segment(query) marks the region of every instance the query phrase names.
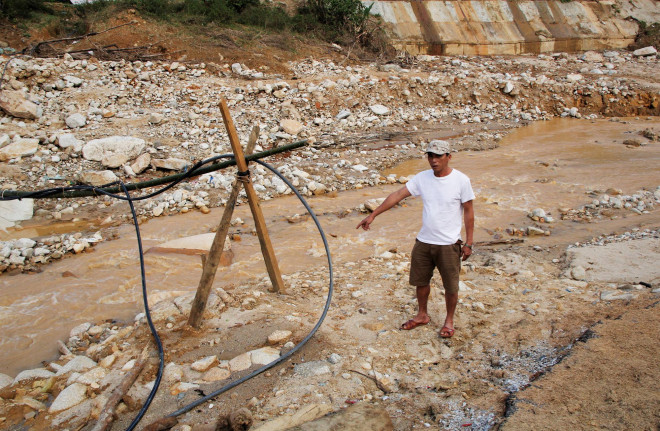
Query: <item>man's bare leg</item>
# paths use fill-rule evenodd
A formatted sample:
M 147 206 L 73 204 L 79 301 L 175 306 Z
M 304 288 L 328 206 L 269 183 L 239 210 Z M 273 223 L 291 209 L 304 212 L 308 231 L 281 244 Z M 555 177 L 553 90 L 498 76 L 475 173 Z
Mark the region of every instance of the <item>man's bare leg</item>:
M 401 329 L 407 330 L 415 328 L 417 326 L 426 324 L 430 321 L 430 317 L 428 316 L 427 309 L 428 299 L 430 295 L 430 284 L 425 286 L 416 286 L 416 295 L 418 303 L 418 312 L 416 316 L 403 324 Z
M 454 316 L 458 301 L 458 293 L 445 293 L 445 298 L 447 315 L 442 329 L 440 335 L 445 338 L 452 337 L 454 330 Z

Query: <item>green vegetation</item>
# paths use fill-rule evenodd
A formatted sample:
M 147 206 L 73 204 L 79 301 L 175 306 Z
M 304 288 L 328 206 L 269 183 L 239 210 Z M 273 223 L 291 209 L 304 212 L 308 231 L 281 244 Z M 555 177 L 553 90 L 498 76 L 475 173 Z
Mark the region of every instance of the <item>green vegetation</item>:
M 345 43 L 356 40 L 368 42 L 370 35 L 378 28 L 373 24 L 368 32 L 368 23 L 373 19 L 370 15 L 370 7 L 366 7 L 358 0 L 305 0 L 299 9 L 293 13 L 287 13 L 280 3 L 264 2 L 257 0 L 98 0 L 92 3 L 74 6 L 63 0 L 0 0 L 0 11 L 3 17 L 15 22 L 39 16 L 41 21 L 53 29 L 56 34 L 72 36 L 84 34 L 88 29 L 86 17 L 94 15 L 110 15 L 118 11 L 132 9 L 144 16 L 173 24 L 230 26 L 237 24 L 275 31 L 286 31 L 313 36 L 330 42 Z
M 30 18 L 33 14 L 41 12 L 44 13 L 52 13 L 52 11 L 44 0 L 0 0 L 0 17 L 5 17 L 12 20 Z

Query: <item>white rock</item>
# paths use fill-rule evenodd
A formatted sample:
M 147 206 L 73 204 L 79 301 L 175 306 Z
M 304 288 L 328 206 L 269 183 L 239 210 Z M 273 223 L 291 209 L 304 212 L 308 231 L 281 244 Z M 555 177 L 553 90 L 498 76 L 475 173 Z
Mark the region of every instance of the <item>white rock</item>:
M 218 357 L 214 355 L 213 356 L 209 356 L 201 359 L 191 364 L 191 369 L 199 372 L 203 372 L 207 370 L 218 363 Z
M 299 122 L 295 120 L 291 119 L 284 119 L 280 121 L 280 126 L 284 132 L 293 135 L 298 135 L 302 131 L 304 126 Z
M 0 389 L 4 388 L 13 384 L 14 380 L 14 379 L 9 376 L 5 374 L 0 373 Z
M 586 278 L 586 273 L 585 269 L 581 266 L 576 266 L 571 269 L 571 277 L 575 280 L 585 280 Z
M 81 174 L 80 179 L 81 182 L 95 186 L 100 186 L 117 181 L 118 177 L 112 171 L 108 170 L 102 171 L 88 171 Z
M 182 170 L 186 168 L 190 163 L 186 160 L 175 158 L 168 158 L 166 159 L 152 159 L 151 162 L 152 166 L 156 168 L 170 170 Z
M 253 364 L 261 365 L 265 365 L 277 360 L 280 356 L 279 350 L 271 347 L 263 347 L 263 348 L 251 351 L 251 360 Z
M 28 220 L 33 217 L 34 199 L 20 199 L 22 200 L 0 201 L 0 229 L 5 229 L 14 226 L 16 221 Z
M 23 157 L 35 154 L 37 152 L 39 144 L 39 140 L 34 138 L 22 138 L 0 149 L 0 161 L 5 161 L 10 159 L 19 157 Z
M 203 380 L 209 382 L 213 382 L 227 379 L 231 376 L 231 372 L 229 370 L 222 368 L 214 367 L 207 371 L 202 377 Z
M 86 124 L 87 120 L 87 118 L 83 115 L 79 113 L 75 113 L 70 115 L 65 119 L 65 122 L 68 127 L 73 129 L 82 127 Z
M 290 337 L 292 334 L 292 332 L 288 330 L 276 330 L 268 336 L 268 343 L 272 345 L 287 341 Z
M 390 109 L 383 105 L 377 104 L 378 105 L 373 105 L 369 107 L 372 112 L 377 115 L 385 115 L 389 113 Z
M 56 143 L 59 147 L 64 149 L 68 148 L 73 147 L 75 152 L 80 152 L 84 144 L 84 141 L 77 139 L 74 134 L 61 134 L 63 135 L 58 135 L 56 139 Z
M 57 371 L 56 375 L 59 376 L 71 372 L 79 372 L 84 371 L 97 366 L 97 363 L 90 358 L 83 356 L 76 356 L 72 359 L 60 369 Z
M 649 46 L 647 47 L 641 48 L 634 51 L 633 52 L 633 56 L 648 56 L 657 54 L 657 49 L 653 46 Z
M 26 99 L 21 91 L 12 91 L 5 89 L 0 94 L 0 107 L 8 114 L 17 118 L 32 119 L 39 119 L 42 115 L 42 110 L 40 106 Z
M 14 244 L 14 247 L 19 249 L 35 247 L 34 246 L 37 242 L 29 238 L 21 238 L 17 240 L 16 240 Z
M 83 156 L 86 160 L 99 161 L 109 167 L 118 167 L 123 165 L 129 160 L 133 159 L 139 155 L 145 148 L 146 142 L 142 139 L 129 136 L 110 136 L 112 137 L 92 140 L 82 147 L 82 152 Z
M 509 81 L 508 80 L 505 84 L 504 88 L 503 86 L 503 91 L 505 94 L 509 94 L 513 91 L 514 87 L 513 83 Z
M 83 402 L 87 398 L 86 396 L 87 386 L 79 383 L 74 383 L 60 392 L 51 405 L 49 409 L 49 413 L 53 413 L 71 408 Z
M 22 371 L 18 374 L 14 380 L 14 383 L 16 383 L 27 380 L 36 379 L 49 378 L 55 376 L 54 373 L 44 368 L 37 368 L 39 369 L 26 370 Z
M 242 371 L 250 368 L 252 364 L 251 359 L 251 352 L 247 352 L 233 358 L 229 361 L 229 365 L 232 372 Z

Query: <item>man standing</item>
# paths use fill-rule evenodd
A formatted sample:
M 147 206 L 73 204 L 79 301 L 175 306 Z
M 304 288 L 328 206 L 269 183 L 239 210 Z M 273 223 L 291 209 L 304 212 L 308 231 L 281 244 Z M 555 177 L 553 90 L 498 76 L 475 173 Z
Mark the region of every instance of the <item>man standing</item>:
M 469 178 L 459 171 L 450 167 L 451 151 L 449 142 L 434 139 L 427 146 L 426 151 L 429 164 L 431 168 L 416 175 L 402 188 L 390 194 L 380 206 L 358 224 L 357 228 L 369 229 L 371 224 L 378 215 L 388 210 L 407 197 L 412 196 L 421 196 L 423 201 L 422 228 L 418 234 L 412 253 L 409 281 L 411 285 L 416 286 L 418 309 L 417 315 L 403 324 L 400 329 L 407 330 L 429 323 L 430 318 L 427 312 L 427 305 L 430 292 L 430 281 L 436 267 L 441 275 L 445 294 L 447 316 L 440 332 L 441 338 L 451 338 L 454 333 L 454 314 L 458 300 L 459 278 L 461 260 L 466 260 L 472 253 L 474 223 L 473 192 Z M 465 244 L 461 239 L 461 229 L 463 220 L 465 224 L 466 235 Z

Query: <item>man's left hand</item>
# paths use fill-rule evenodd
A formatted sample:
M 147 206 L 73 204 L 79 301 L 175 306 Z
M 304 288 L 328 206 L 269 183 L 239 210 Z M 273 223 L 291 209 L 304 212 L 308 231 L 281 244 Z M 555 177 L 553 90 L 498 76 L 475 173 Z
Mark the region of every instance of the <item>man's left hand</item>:
M 468 259 L 471 256 L 472 252 L 472 248 L 471 246 L 463 245 L 461 248 L 462 261 L 464 261 Z

